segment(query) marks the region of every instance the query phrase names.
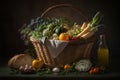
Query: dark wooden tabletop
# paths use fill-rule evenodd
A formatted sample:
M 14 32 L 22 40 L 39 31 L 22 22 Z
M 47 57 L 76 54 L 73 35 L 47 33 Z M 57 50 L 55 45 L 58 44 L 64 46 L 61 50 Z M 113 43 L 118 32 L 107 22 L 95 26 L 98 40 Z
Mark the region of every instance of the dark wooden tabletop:
M 71 79 L 75 80 L 78 79 L 76 80 L 80 79 L 85 80 L 83 79 L 87 80 L 86 79 L 88 80 L 93 79 L 108 79 L 106 80 L 110 79 L 114 79 L 118 78 L 116 79 L 120 78 L 119 75 L 120 77 L 120 72 L 116 72 L 112 71 L 106 73 L 100 74 L 96 74 L 92 75 L 87 72 L 75 73 L 74 72 L 63 75 L 59 75 L 56 73 L 48 74 L 40 75 L 39 73 L 31 74 L 22 74 L 20 73 L 14 74 L 9 67 L 5 66 L 7 67 L 0 67 L 0 80 L 3 79 L 1 80 L 6 79 L 17 80 L 15 79 L 20 80 L 27 79 L 31 80 L 36 79 L 43 79 L 41 80 L 48 79 L 66 79 L 70 80 L 68 79 L 72 80 Z

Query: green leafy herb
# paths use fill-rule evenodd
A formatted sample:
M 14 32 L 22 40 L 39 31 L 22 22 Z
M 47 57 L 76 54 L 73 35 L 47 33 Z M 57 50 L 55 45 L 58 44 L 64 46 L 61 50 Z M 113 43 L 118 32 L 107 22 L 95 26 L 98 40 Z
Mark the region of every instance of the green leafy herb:
M 19 71 L 16 69 L 12 69 L 11 67 L 10 72 L 11 70 L 10 74 L 12 75 L 19 74 Z
M 90 22 L 89 23 L 89 24 L 92 30 L 93 28 L 96 32 L 98 28 L 98 27 L 103 26 L 105 26 L 103 24 L 99 24 L 104 16 L 103 13 L 102 15 L 100 11 L 98 11 L 94 16 Z
M 63 27 L 64 24 L 69 24 L 67 25 L 72 26 L 72 22 L 69 20 L 65 18 L 58 18 L 60 19 L 54 18 L 44 18 L 38 17 L 34 19 L 31 19 L 30 23 L 26 24 L 20 29 L 19 29 L 21 36 L 21 37 L 24 41 L 28 43 L 29 41 L 29 39 L 31 36 L 35 38 L 40 39 L 43 37 L 51 38 L 55 32 L 57 35 L 58 35 L 63 32 L 68 31 L 64 28 Z M 58 28 L 58 32 L 57 30 Z
M 51 69 L 49 68 L 45 68 L 38 70 L 38 74 L 41 75 L 49 74 L 53 73 Z
M 99 24 L 103 17 L 103 13 L 102 15 L 101 12 L 97 12 L 89 23 L 91 27 L 93 27 Z

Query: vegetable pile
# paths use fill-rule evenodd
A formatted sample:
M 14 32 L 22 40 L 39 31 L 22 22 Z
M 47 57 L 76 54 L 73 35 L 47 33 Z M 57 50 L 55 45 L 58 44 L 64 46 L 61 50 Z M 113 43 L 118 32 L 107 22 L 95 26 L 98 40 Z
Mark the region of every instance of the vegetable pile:
M 36 18 L 31 20 L 30 23 L 26 24 L 20 29 L 19 29 L 21 36 L 22 34 L 21 38 L 26 41 L 28 40 L 29 42 L 29 39 L 32 35 L 33 38 L 40 39 L 43 37 L 48 37 L 46 38 L 53 39 L 56 35 L 57 37 L 60 33 L 67 32 L 67 29 L 68 28 L 70 28 L 73 24 L 71 21 L 65 18 L 59 18 L 61 19 L 53 18 L 46 18 L 38 17 Z M 64 27 L 68 27 L 66 28 Z
M 97 28 L 101 26 L 101 24 L 99 24 L 101 20 L 103 17 L 103 15 L 99 12 L 97 12 L 93 17 L 91 21 L 87 22 L 83 22 L 83 24 L 81 25 L 75 22 L 73 22 L 69 20 L 64 17 L 65 18 L 58 18 L 60 19 L 54 18 L 46 18 L 38 17 L 34 19 L 31 20 L 30 23 L 26 24 L 19 30 L 21 35 L 22 35 L 22 39 L 26 40 L 24 41 L 29 41 L 29 38 L 32 37 L 36 39 L 41 39 L 43 37 L 47 37 L 49 39 L 63 40 L 67 40 L 68 41 L 77 39 L 81 38 L 81 37 L 85 39 L 89 38 L 94 35 L 94 33 L 99 29 Z M 62 37 L 60 37 L 61 35 L 62 33 Z

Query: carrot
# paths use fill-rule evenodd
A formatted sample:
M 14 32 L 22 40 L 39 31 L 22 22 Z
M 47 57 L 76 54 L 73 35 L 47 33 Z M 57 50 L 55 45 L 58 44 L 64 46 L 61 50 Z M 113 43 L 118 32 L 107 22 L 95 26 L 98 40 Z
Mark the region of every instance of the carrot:
M 85 39 L 90 38 L 93 34 L 94 36 L 94 34 L 98 29 L 98 27 L 103 26 L 105 26 L 103 24 L 95 26 L 96 27 L 92 27 L 88 24 L 86 28 L 79 34 L 78 35 L 77 37 L 83 37 Z
M 88 30 L 89 32 L 91 28 L 89 24 L 88 24 L 86 28 L 80 33 L 76 36 L 79 37 L 88 32 Z
M 93 29 L 92 31 L 90 31 L 86 33 L 81 36 L 82 38 L 87 39 L 93 36 L 95 32 L 94 31 Z
M 83 30 L 87 27 L 88 23 L 87 22 L 83 22 L 82 27 L 81 25 L 81 30 Z
M 99 24 L 103 16 L 100 12 L 97 12 L 89 23 L 84 22 L 81 28 L 82 29 L 83 29 L 81 33 L 80 33 L 75 37 L 84 37 L 82 38 L 86 39 L 92 36 L 93 34 L 94 36 L 94 33 L 99 29 L 97 28 L 103 25 L 101 24 L 100 26 Z

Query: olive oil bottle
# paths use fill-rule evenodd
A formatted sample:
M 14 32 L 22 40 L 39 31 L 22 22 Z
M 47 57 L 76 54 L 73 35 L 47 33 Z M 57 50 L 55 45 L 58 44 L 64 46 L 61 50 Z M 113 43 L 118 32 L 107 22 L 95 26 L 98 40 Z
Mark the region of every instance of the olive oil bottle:
M 103 34 L 99 36 L 99 44 L 97 52 L 98 57 L 98 61 L 100 65 L 105 66 L 107 67 L 109 64 L 109 51 L 108 47 L 106 43 L 106 41 L 105 34 L 104 36 Z

